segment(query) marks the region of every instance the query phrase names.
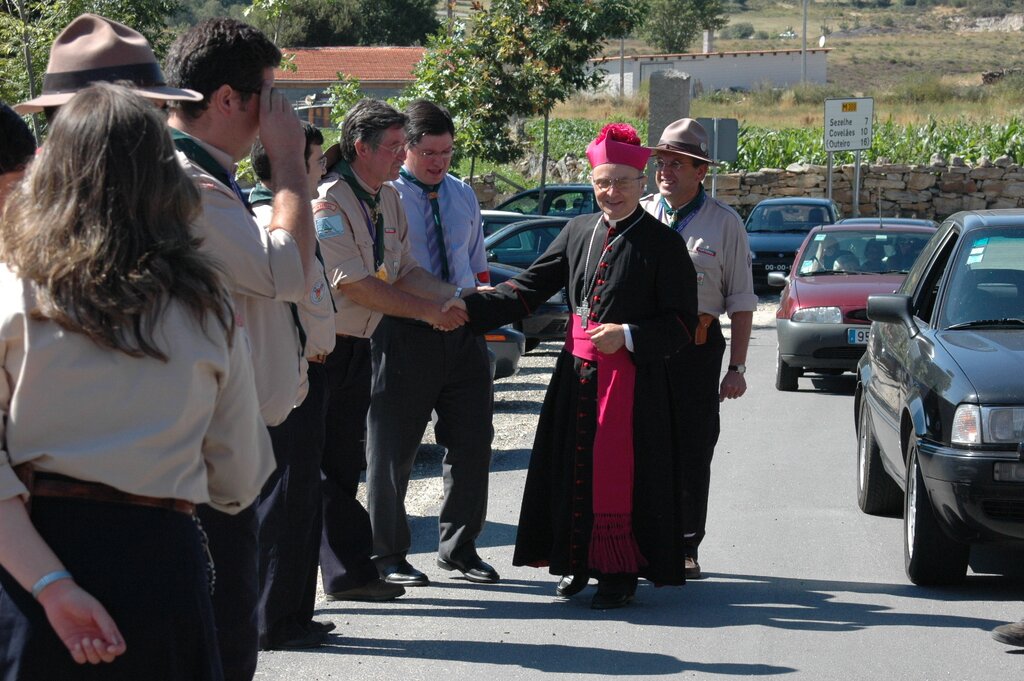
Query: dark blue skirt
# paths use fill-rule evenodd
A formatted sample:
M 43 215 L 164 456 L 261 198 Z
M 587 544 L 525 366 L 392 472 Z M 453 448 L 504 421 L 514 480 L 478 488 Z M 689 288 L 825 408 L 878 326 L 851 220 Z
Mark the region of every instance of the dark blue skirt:
M 35 527 L 81 586 L 101 603 L 112 616 L 126 642 L 127 651 L 110 664 L 77 665 L 48 622 L 42 607 L 3 568 L 0 572 L 0 677 L 3 681 L 72 679 L 218 681 L 222 679 L 206 571 L 206 561 L 197 527 L 191 517 L 178 512 L 127 505 L 71 499 L 33 498 L 31 515 Z

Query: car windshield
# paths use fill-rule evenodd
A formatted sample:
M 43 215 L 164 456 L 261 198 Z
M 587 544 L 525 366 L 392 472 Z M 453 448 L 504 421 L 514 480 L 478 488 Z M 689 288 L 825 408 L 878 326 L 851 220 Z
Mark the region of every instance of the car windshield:
M 759 205 L 754 208 L 746 223 L 747 233 L 773 232 L 777 233 L 794 232 L 806 233 L 816 226 L 833 223 L 833 218 L 825 207 L 820 205 L 789 204 Z
M 939 324 L 947 328 L 967 328 L 983 326 L 1019 327 L 1024 321 L 1024 227 L 1003 227 L 968 232 L 951 266 L 954 270 L 949 281 Z
M 893 272 L 906 272 L 929 239 L 930 234 L 902 232 L 890 229 L 867 229 L 855 231 L 825 231 L 817 233 L 806 243 L 798 258 L 797 276 L 812 276 L 826 274 L 869 274 Z

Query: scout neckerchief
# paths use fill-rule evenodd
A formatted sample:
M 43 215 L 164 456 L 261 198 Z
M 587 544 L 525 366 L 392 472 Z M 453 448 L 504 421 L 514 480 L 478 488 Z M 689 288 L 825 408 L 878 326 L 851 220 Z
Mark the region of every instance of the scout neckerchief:
M 660 199 L 663 210 L 669 217 L 671 221 L 670 226 L 678 232 L 681 233 L 689 223 L 697 214 L 705 201 L 706 195 L 703 186 L 699 185 L 697 196 L 689 202 L 677 209 L 672 209 L 663 196 Z
M 251 214 L 251 206 L 232 174 L 227 171 L 218 161 L 191 136 L 179 130 L 171 128 L 171 134 L 173 142 L 178 150 L 185 154 L 190 160 L 230 189 L 239 199 Z
M 399 171 L 401 176 L 421 189 L 425 192 L 430 203 L 440 258 L 441 278 L 445 281 L 449 281 L 449 267 L 439 206 L 438 191 L 441 185 L 429 185 L 420 181 L 403 167 Z
M 255 206 L 259 205 L 272 203 L 274 195 L 271 190 L 261 183 L 257 182 L 249 196 L 251 205 Z M 324 271 L 326 279 L 326 267 L 319 244 L 317 239 L 315 246 L 315 256 Z M 337 307 L 329 286 L 327 289 L 331 300 L 333 311 L 337 314 Z
M 252 214 L 251 205 L 230 173 L 205 150 L 194 138 L 179 130 L 171 128 L 171 134 L 173 142 L 178 150 L 185 154 L 190 160 L 230 189 L 235 194 L 245 207 L 248 212 Z M 307 337 L 299 317 L 297 304 L 289 303 L 292 316 L 299 338 L 300 348 L 300 354 L 304 356 Z
M 384 261 L 384 217 L 379 205 L 379 194 L 372 194 L 365 190 L 356 177 L 349 163 L 343 159 L 336 164 L 332 170 L 337 173 L 345 180 L 356 196 L 360 200 L 369 208 L 373 226 L 371 233 L 374 245 L 373 253 L 375 271 L 379 270 Z

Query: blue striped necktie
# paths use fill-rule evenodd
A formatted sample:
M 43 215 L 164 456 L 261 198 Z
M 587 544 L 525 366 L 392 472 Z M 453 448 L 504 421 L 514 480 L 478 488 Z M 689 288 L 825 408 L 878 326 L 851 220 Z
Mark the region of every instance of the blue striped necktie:
M 438 196 L 439 185 L 429 185 L 420 181 L 403 167 L 399 170 L 403 178 L 414 184 L 425 192 L 430 203 L 433 217 L 434 229 L 426 229 L 426 242 L 433 272 L 440 272 L 441 278 L 447 282 L 450 274 L 448 258 L 440 212 Z

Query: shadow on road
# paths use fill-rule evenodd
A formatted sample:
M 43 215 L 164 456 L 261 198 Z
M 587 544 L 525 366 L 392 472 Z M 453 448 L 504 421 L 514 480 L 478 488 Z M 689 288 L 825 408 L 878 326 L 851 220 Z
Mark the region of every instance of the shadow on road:
M 571 674 L 598 674 L 604 676 L 658 676 L 688 672 L 750 676 L 787 673 L 795 671 L 791 668 L 761 664 L 687 662 L 665 654 L 554 644 L 532 644 L 455 640 L 423 640 L 402 642 L 391 639 L 350 638 L 333 636 L 328 644 L 318 649 L 318 653 L 377 655 L 392 658 L 410 658 L 520 667 L 548 673 Z
M 930 612 L 903 612 L 873 601 L 872 596 L 920 599 L 934 603 L 983 599 L 1008 602 L 1019 598 L 1019 581 L 975 576 L 956 589 L 929 589 L 905 585 L 731 574 L 710 574 L 708 579 L 679 588 L 655 588 L 647 582 L 641 583 L 634 606 L 616 611 L 595 612 L 588 607 L 594 583 L 581 595 L 563 602 L 553 597 L 554 578 L 545 574 L 542 580 L 503 580 L 499 585 L 485 586 L 436 575 L 447 590 L 472 591 L 468 600 L 461 592 L 457 598 L 438 598 L 429 590 L 413 590 L 399 601 L 374 608 L 374 616 L 435 618 L 440 631 L 451 627 L 443 621 L 452 618 L 503 621 L 510 631 L 545 621 L 558 628 L 566 622 L 618 621 L 634 625 L 703 629 L 759 626 L 795 630 L 841 633 L 880 627 L 928 627 L 989 630 L 1002 621 Z M 470 640 L 408 640 L 345 637 L 333 637 L 320 653 L 356 654 L 516 666 L 550 673 L 649 676 L 690 672 L 742 676 L 760 676 L 793 673 L 795 668 L 767 664 L 695 663 L 664 654 L 560 644 L 531 644 Z M 324 615 L 371 615 L 366 603 L 350 608 L 336 604 L 319 610 Z M 525 600 L 488 599 L 487 593 L 522 594 Z M 551 594 L 550 600 L 536 600 Z M 502 532 L 514 529 L 504 525 Z

